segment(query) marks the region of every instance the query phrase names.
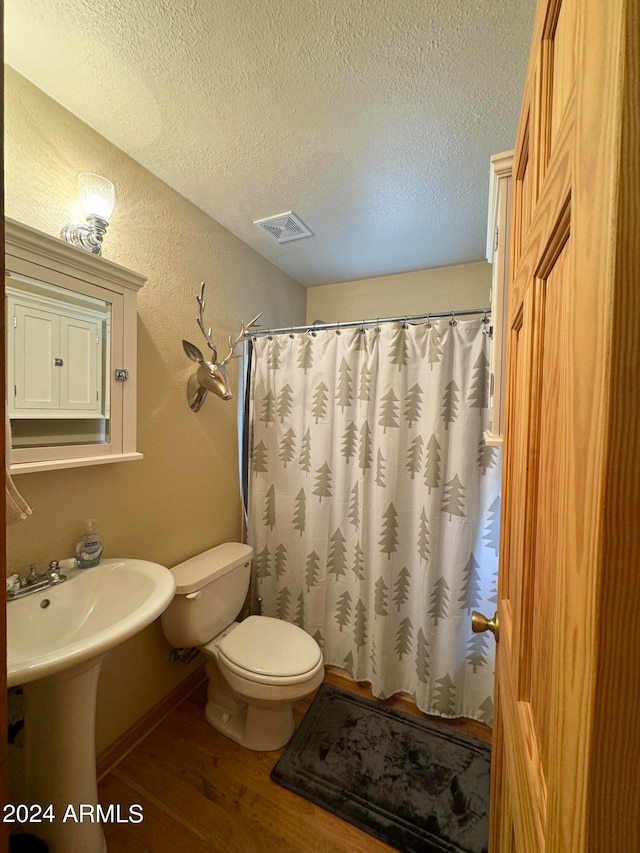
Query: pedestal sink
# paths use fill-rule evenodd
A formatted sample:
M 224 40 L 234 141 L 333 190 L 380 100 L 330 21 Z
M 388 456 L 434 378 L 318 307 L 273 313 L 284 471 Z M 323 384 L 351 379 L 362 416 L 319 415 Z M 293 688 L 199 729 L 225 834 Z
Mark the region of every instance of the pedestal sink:
M 91 806 L 95 817 L 98 800 L 95 766 L 95 717 L 97 686 L 101 663 L 109 650 L 143 629 L 162 613 L 174 596 L 175 584 L 171 571 L 157 564 L 135 559 L 110 559 L 91 569 L 69 571 L 64 583 L 10 602 L 7 606 L 7 664 L 8 686 L 22 685 L 25 699 L 26 783 L 27 806 L 52 807 L 41 821 L 28 826 L 28 830 L 49 844 L 50 853 L 103 853 L 107 848 L 100 823 L 90 819 Z M 77 819 L 80 805 L 85 806 L 82 822 Z

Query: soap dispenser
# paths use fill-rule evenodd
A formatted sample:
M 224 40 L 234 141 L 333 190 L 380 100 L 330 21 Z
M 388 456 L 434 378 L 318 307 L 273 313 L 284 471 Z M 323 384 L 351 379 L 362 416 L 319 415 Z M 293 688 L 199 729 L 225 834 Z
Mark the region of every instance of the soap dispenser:
M 87 527 L 86 532 L 77 544 L 76 551 L 76 555 L 77 563 L 79 568 L 87 568 L 99 565 L 103 550 L 103 543 L 101 537 L 92 529 L 96 519 L 89 519 L 86 521 Z

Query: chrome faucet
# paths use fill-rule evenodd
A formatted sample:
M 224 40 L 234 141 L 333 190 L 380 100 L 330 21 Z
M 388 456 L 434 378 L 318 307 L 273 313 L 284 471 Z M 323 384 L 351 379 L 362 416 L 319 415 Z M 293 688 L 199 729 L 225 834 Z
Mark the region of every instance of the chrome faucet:
M 59 567 L 59 561 L 53 559 L 49 564 L 47 569 L 43 572 L 38 571 L 36 564 L 31 565 L 28 573 L 22 578 L 17 572 L 9 576 L 6 580 L 7 585 L 6 594 L 7 601 L 11 601 L 59 584 L 66 580 L 66 576 L 61 573 Z

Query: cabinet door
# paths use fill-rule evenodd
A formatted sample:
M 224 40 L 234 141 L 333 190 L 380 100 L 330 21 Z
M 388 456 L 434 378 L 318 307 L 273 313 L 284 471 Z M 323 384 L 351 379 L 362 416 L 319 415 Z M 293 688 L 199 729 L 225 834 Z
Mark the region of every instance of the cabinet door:
M 60 409 L 77 412 L 84 411 L 89 416 L 102 416 L 102 389 L 99 380 L 101 373 L 101 330 L 98 322 L 72 317 L 60 316 L 60 350 L 62 362 L 60 389 Z
M 14 408 L 16 412 L 32 412 L 53 410 L 59 407 L 60 367 L 55 363 L 59 355 L 59 318 L 56 314 L 33 307 L 17 304 L 14 308 L 13 362 L 15 366 L 14 379 Z

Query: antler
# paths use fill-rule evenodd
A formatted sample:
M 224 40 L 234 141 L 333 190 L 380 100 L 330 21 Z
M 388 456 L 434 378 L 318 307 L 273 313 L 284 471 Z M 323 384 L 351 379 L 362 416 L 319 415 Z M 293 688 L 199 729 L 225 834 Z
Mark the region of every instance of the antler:
M 217 348 L 211 339 L 211 335 L 212 329 L 205 330 L 203 319 L 205 304 L 204 294 L 205 286 L 205 282 L 201 282 L 201 288 L 200 295 L 195 297 L 199 307 L 199 314 L 197 320 L 198 325 L 207 342 L 208 347 L 210 348 L 213 354 L 213 362 L 217 361 Z
M 235 346 L 245 337 L 248 330 L 256 326 L 258 319 L 262 316 L 262 311 L 247 324 L 242 321 L 241 330 L 238 336 L 234 339 L 229 335 L 229 342 L 230 350 L 228 354 L 221 363 L 222 365 L 226 365 L 232 357 L 234 352 Z

